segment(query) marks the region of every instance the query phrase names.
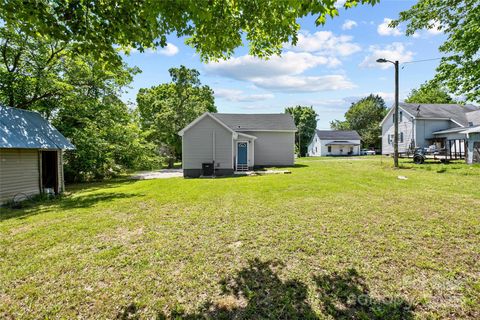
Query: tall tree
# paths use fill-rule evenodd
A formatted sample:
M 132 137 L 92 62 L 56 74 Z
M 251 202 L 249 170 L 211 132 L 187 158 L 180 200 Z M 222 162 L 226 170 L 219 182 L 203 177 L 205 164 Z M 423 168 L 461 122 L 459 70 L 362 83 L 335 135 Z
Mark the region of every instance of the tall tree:
M 32 36 L 8 25 L 0 26 L 0 102 L 11 107 L 40 111 L 49 117 L 55 109 L 60 107 L 58 104 L 61 99 L 69 95 L 82 93 L 95 94 L 96 96 L 119 93 L 120 89 L 132 81 L 132 75 L 139 72 L 138 68 L 129 68 L 125 64 L 113 65 L 105 65 L 90 55 L 79 55 L 70 44 L 62 41 L 53 41 L 46 37 L 39 35 Z
M 127 67 L 123 64 L 107 66 L 92 56 L 80 54 L 74 50 L 72 46 L 64 42 L 51 40 L 40 35 L 31 36 L 4 24 L 0 29 L 0 103 L 13 107 L 38 111 L 51 120 L 60 131 L 76 145 L 76 150 L 65 153 L 65 176 L 67 181 L 78 181 L 108 177 L 126 169 L 150 168 L 158 164 L 159 158 L 155 151 L 154 146 L 145 140 L 145 135 L 140 129 L 138 119 L 118 97 L 124 86 L 130 82 L 136 69 Z
M 417 31 L 423 29 L 437 29 L 443 31 L 448 38 L 438 49 L 445 55 L 441 60 L 434 81 L 447 88 L 452 93 L 459 96 L 464 95 L 470 101 L 480 101 L 480 38 L 479 34 L 480 26 L 480 4 L 478 0 L 420 0 L 408 10 L 401 12 L 398 20 L 392 22 L 392 26 L 396 26 L 402 22 L 408 22 L 406 34 L 411 36 Z
M 312 106 L 308 107 L 299 105 L 294 107 L 288 107 L 285 109 L 285 113 L 291 114 L 293 118 L 298 130 L 296 134 L 296 145 L 297 151 L 301 156 L 305 156 L 308 150 L 308 146 L 314 135 L 316 128 L 318 115 L 315 111 Z
M 207 86 L 202 86 L 199 77 L 199 72 L 194 69 L 189 69 L 182 65 L 180 68 L 173 68 L 169 69 L 170 75 L 172 79 L 171 83 L 163 84 L 146 89 L 140 89 L 137 98 L 137 103 L 141 118 L 142 127 L 150 132 L 149 139 L 156 144 L 168 161 L 169 167 L 172 167 L 175 161 L 181 158 L 181 139 L 177 133 L 196 118 L 205 112 L 217 112 L 214 102 L 213 91 Z
M 364 98 L 363 98 L 356 102 L 352 103 L 350 108 L 345 114 L 345 121 L 336 120 L 331 122 L 331 128 L 337 130 L 355 130 L 361 135 L 363 146 L 379 148 L 381 144 L 381 140 L 379 137 L 381 134 L 380 122 L 385 116 L 387 112 L 386 106 L 384 100 L 380 96 L 372 94 Z
M 431 103 L 444 104 L 457 103 L 446 91 L 441 88 L 437 84 L 430 82 L 426 82 L 417 89 L 413 89 L 405 100 L 405 102 L 410 103 Z
M 15 0 L 4 0 L 0 9 L 0 19 L 6 23 L 15 25 L 31 35 L 40 34 L 52 39 L 72 43 L 82 53 L 94 53 L 100 59 L 118 63 L 120 59 L 116 46 L 129 47 L 140 49 L 167 44 L 167 35 L 174 34 L 187 38 L 187 43 L 196 49 L 204 59 L 214 59 L 232 55 L 234 49 L 242 45 L 242 34 L 248 39 L 251 54 L 258 56 L 267 56 L 280 53 L 283 43 L 296 42 L 299 29 L 298 19 L 308 15 L 317 15 L 316 25 L 325 24 L 327 17 L 334 17 L 338 15 L 337 0 L 286 1 L 270 0 L 251 0 L 227 1 L 222 0 L 204 1 L 143 1 L 139 0 L 123 1 L 98 1 L 76 0 L 72 1 L 44 0 L 31 1 Z M 380 0 L 345 0 L 343 8 L 351 8 L 359 3 L 374 4 Z

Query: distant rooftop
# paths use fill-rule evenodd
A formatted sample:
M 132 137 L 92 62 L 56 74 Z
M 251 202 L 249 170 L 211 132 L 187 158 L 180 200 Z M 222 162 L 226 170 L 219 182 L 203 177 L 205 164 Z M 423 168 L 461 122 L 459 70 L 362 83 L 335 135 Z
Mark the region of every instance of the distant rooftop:
M 351 130 L 316 130 L 316 133 L 319 139 L 324 140 L 361 140 L 361 138 L 357 131 Z

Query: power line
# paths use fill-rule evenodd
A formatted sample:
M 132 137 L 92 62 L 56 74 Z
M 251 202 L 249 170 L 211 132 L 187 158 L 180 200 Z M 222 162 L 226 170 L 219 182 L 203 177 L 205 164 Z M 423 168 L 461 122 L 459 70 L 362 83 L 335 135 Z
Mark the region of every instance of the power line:
M 422 62 L 433 61 L 442 59 L 444 57 L 439 57 L 437 58 L 426 59 L 420 60 L 416 60 L 407 62 L 403 62 L 402 65 L 402 70 L 406 64 L 409 64 Z

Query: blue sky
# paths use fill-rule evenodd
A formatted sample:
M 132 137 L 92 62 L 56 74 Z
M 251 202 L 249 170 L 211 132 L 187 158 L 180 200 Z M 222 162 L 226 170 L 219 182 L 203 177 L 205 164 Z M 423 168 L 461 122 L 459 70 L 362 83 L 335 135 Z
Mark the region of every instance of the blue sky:
M 287 46 L 281 57 L 273 57 L 266 61 L 249 56 L 247 45 L 239 48 L 230 60 L 206 64 L 201 62 L 194 49 L 185 45 L 184 40 L 173 37 L 168 38 L 169 46 L 153 51 L 132 53 L 124 59 L 131 66 L 138 66 L 143 72 L 135 76 L 132 86 L 123 96 L 124 101 L 134 102 L 139 88 L 149 87 L 170 81 L 168 69 L 182 65 L 199 70 L 202 83 L 210 86 L 215 91 L 215 100 L 219 112 L 238 113 L 281 113 L 285 107 L 297 105 L 312 105 L 319 115 L 318 128 L 329 128 L 329 122 L 335 119 L 342 119 L 351 102 L 371 93 L 380 94 L 386 101 L 389 106 L 393 103 L 394 81 L 394 72 L 391 64 L 379 64 L 374 61 L 380 57 L 405 62 L 442 57 L 438 48 L 445 39 L 444 35 L 436 29 L 424 30 L 410 37 L 405 36 L 405 25 L 393 30 L 387 27 L 389 19 L 397 18 L 399 12 L 413 5 L 416 1 L 400 0 L 384 0 L 376 6 L 360 6 L 347 10 L 340 9 L 340 16 L 328 20 L 325 26 L 315 27 L 315 17 L 308 17 L 300 20 L 301 30 L 299 41 L 295 47 Z M 411 90 L 433 77 L 438 60 L 403 65 L 400 71 L 400 99 L 406 97 Z

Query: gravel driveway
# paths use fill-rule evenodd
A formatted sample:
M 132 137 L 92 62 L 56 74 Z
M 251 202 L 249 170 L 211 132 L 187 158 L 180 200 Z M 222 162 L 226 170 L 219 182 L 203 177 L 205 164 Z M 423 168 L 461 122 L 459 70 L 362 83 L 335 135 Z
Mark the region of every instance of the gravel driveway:
M 140 180 L 153 179 L 160 179 L 178 177 L 182 177 L 183 175 L 182 169 L 161 169 L 163 170 L 146 171 L 140 172 L 138 172 L 130 178 Z

